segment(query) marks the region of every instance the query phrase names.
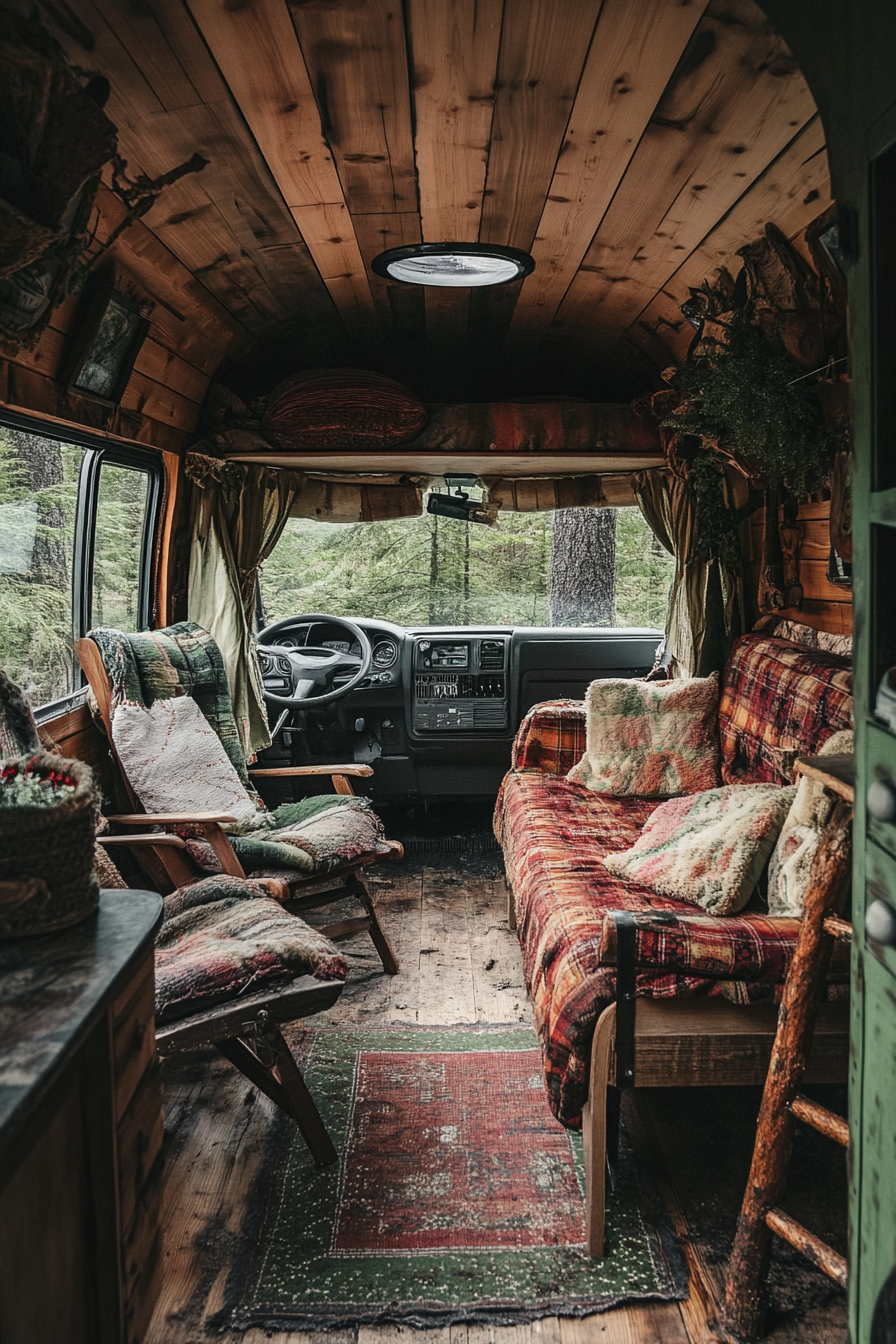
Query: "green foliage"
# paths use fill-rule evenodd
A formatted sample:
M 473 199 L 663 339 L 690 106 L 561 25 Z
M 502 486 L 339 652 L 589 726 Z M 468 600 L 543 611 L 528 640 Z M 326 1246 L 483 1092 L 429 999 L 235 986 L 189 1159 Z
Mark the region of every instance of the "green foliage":
M 325 611 L 336 615 L 387 619 L 403 625 L 440 624 L 548 625 L 548 594 L 553 514 L 502 513 L 494 529 L 425 514 L 418 518 L 347 525 L 321 523 L 312 519 L 291 519 L 262 574 L 262 590 L 266 620 L 272 621 L 305 611 Z M 654 538 L 638 509 L 618 510 L 617 545 L 617 619 L 621 625 L 663 626 L 673 561 Z
M 699 555 L 707 554 L 713 558 L 718 558 L 726 568 L 736 573 L 740 570 L 741 554 L 736 520 L 733 511 L 726 505 L 723 486 L 723 464 L 716 453 L 704 450 L 696 453 L 688 464 L 688 478 L 693 486 L 697 502 L 698 534 L 695 543 L 695 552 Z
M 769 340 L 750 319 L 747 308 L 735 311 L 728 330 L 728 343 L 716 346 L 711 353 L 693 359 L 678 370 L 676 383 L 691 404 L 684 415 L 669 417 L 666 426 L 723 443 L 760 474 L 766 486 L 786 485 L 798 495 L 819 488 L 828 476 L 839 441 L 826 429 L 813 384 L 792 360 L 779 339 Z

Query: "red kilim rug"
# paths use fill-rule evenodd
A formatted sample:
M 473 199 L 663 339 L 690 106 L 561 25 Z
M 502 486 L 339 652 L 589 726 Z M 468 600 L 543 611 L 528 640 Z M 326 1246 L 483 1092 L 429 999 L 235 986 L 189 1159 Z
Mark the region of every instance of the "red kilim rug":
M 541 1054 L 531 1029 L 515 1027 L 387 1028 L 375 1031 L 324 1030 L 311 1035 L 305 1076 L 342 1157 L 332 1168 L 317 1169 L 295 1130 L 289 1130 L 288 1152 L 277 1169 L 267 1168 L 254 1222 L 243 1231 L 252 1249 L 226 1294 L 241 1299 L 237 1310 L 227 1309 L 226 1323 L 237 1328 L 316 1329 L 375 1322 L 401 1322 L 421 1327 L 469 1320 L 511 1324 L 551 1314 L 584 1315 L 625 1301 L 680 1298 L 686 1294 L 683 1264 L 670 1230 L 637 1179 L 630 1153 L 623 1163 L 624 1180 L 609 1204 L 606 1257 L 592 1261 L 585 1252 L 581 1140 L 553 1120 L 544 1092 Z

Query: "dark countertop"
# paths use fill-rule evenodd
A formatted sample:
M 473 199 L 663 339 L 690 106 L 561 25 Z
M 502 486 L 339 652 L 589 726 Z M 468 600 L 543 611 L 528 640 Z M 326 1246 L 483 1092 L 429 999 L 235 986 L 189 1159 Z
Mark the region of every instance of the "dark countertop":
M 117 890 L 101 892 L 99 911 L 77 925 L 57 933 L 0 942 L 0 1163 L 6 1150 L 21 1135 L 52 1086 L 105 1009 L 129 982 L 135 965 L 153 939 L 161 919 L 163 903 L 159 894 L 143 891 Z

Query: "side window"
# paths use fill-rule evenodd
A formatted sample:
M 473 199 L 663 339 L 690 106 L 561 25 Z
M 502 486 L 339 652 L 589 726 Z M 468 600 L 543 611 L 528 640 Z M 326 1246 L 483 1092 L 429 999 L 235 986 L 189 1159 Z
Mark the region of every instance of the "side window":
M 91 592 L 91 626 L 112 626 L 127 632 L 135 631 L 145 622 L 141 620 L 142 560 L 144 549 L 150 479 L 147 471 L 110 461 L 102 461 L 96 503 Z
M 79 692 L 83 681 L 73 647 L 74 639 L 95 624 L 109 624 L 129 631 L 148 626 L 151 550 L 161 484 L 160 465 L 154 455 L 139 450 L 99 447 L 61 441 L 18 427 L 0 424 L 0 664 L 25 691 L 35 708 L 45 707 Z

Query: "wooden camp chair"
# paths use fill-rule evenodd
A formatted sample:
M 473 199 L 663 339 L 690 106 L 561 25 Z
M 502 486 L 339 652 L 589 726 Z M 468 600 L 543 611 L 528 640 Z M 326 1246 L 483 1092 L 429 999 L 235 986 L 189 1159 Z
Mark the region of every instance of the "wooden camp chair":
M 269 891 L 297 913 L 336 903 L 350 897 L 360 902 L 365 915 L 326 926 L 320 930 L 336 942 L 368 931 L 387 974 L 396 974 L 400 967 L 380 922 L 369 890 L 361 875 L 364 868 L 386 859 L 393 862 L 404 856 L 401 843 L 389 840 L 389 854 L 365 853 L 325 873 L 286 875 L 264 880 Z M 96 701 L 109 743 L 111 755 L 118 765 L 121 781 L 134 811 L 107 817 L 110 822 L 125 828 L 155 826 L 174 827 L 188 825 L 211 846 L 225 874 L 237 877 L 247 876 L 222 827 L 236 819 L 224 813 L 188 812 L 146 814 L 116 754 L 112 733 L 112 692 L 98 645 L 89 636 L 75 642 L 76 653 Z M 141 835 L 138 852 L 142 867 L 163 892 L 195 882 L 208 875 L 198 872 L 187 854 L 150 833 Z M 337 794 L 352 795 L 350 778 L 371 776 L 371 766 L 353 764 L 319 765 L 250 770 L 250 778 L 330 777 Z

